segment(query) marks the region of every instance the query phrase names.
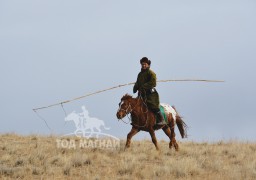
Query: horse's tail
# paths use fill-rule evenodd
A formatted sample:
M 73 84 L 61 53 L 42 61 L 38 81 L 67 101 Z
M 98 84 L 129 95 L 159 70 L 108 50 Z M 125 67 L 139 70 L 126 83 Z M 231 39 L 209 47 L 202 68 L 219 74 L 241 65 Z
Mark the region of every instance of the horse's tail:
M 175 107 L 173 106 L 172 106 L 173 108 L 176 112 L 177 113 L 176 118 L 176 123 L 177 125 L 182 138 L 187 138 L 187 130 L 188 126 L 186 124 L 182 119 L 182 118 L 178 113 Z

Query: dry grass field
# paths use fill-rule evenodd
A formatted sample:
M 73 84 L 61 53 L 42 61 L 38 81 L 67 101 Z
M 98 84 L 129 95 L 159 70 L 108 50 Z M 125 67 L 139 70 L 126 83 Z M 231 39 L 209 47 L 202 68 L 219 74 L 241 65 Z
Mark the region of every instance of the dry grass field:
M 46 137 L 42 136 L 20 136 L 13 134 L 2 134 L 0 140 L 0 179 L 233 179 L 256 179 L 256 143 L 236 142 L 235 141 L 214 143 L 178 142 L 181 149 L 177 152 L 168 148 L 168 142 L 163 141 L 159 141 L 160 152 L 156 151 L 154 145 L 149 141 L 133 141 L 130 149 L 124 151 L 124 141 L 121 141 L 121 148 L 113 149 L 87 148 L 66 148 L 58 147 L 56 141 L 59 137 L 50 136 Z M 75 142 L 79 141 L 78 138 L 72 138 Z

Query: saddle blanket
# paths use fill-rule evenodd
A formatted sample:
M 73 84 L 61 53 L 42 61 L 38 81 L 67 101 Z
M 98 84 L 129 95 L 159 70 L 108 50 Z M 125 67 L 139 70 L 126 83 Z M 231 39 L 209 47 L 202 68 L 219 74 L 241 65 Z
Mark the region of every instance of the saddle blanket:
M 167 118 L 170 113 L 171 113 L 173 118 L 174 118 L 174 122 L 176 122 L 176 117 L 177 113 L 173 107 L 168 104 L 164 103 L 161 103 L 160 106 L 160 110 L 163 116 L 166 123 L 168 123 L 168 119 Z M 159 119 L 157 119 L 157 122 L 159 122 Z

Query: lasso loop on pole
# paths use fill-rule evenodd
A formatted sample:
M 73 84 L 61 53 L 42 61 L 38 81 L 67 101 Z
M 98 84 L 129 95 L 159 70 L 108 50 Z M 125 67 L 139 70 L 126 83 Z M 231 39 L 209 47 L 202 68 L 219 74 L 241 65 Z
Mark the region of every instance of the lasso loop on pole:
M 61 103 L 61 106 L 63 111 L 65 115 L 66 118 L 67 116 L 67 114 L 64 108 L 63 103 Z
M 41 116 L 39 114 L 36 110 L 33 110 L 38 117 L 39 119 L 43 120 L 45 124 L 49 130 L 49 131 L 54 132 L 52 130 L 45 119 Z

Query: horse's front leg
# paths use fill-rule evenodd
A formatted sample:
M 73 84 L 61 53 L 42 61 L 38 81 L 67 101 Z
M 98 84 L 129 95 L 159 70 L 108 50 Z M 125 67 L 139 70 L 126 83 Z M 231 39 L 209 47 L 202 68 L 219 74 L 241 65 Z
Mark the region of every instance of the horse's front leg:
M 156 150 L 159 150 L 158 143 L 157 145 L 157 140 L 155 134 L 155 132 L 152 128 L 150 131 L 149 129 L 150 136 L 151 134 L 152 141 L 154 144 L 156 148 Z
M 132 127 L 131 131 L 128 133 L 127 137 L 126 146 L 124 147 L 129 148 L 130 147 L 131 139 L 133 136 L 139 132 L 139 130 L 133 127 Z

